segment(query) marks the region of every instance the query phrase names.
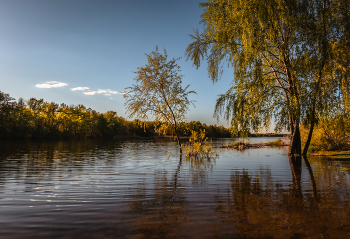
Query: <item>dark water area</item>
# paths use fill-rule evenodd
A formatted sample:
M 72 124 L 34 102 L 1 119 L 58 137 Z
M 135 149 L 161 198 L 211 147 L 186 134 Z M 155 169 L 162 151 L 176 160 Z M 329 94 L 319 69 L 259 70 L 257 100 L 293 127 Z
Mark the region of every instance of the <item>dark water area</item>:
M 287 147 L 250 149 L 243 152 L 218 148 L 218 156 L 209 160 L 180 160 L 176 143 L 171 142 L 147 140 L 143 141 L 112 141 L 86 140 L 85 141 L 9 142 L 1 142 L 0 151 L 0 238 L 295 238 L 350 238 L 350 165 L 346 162 L 333 161 L 320 157 L 287 157 Z M 233 142 L 233 139 L 222 139 L 212 141 L 217 146 Z M 252 143 L 274 140 L 273 138 L 251 138 Z

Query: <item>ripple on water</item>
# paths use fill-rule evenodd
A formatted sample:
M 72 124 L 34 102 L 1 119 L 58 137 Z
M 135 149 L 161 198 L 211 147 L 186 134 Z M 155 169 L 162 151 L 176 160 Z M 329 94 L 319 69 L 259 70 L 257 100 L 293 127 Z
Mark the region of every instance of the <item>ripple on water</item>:
M 133 141 L 111 141 L 86 140 L 80 141 L 36 142 L 4 142 L 0 147 L 0 238 L 186 238 L 297 238 L 350 238 L 350 202 L 350 175 L 346 165 L 341 162 L 334 162 L 321 158 L 309 158 L 307 162 L 302 159 L 287 157 L 286 147 L 252 149 L 241 152 L 235 150 L 219 149 L 218 157 L 195 163 L 189 160 L 180 159 L 177 146 L 175 142 Z M 233 138 L 212 141 L 217 146 L 233 142 Z M 253 138 L 251 142 L 259 140 L 272 140 Z

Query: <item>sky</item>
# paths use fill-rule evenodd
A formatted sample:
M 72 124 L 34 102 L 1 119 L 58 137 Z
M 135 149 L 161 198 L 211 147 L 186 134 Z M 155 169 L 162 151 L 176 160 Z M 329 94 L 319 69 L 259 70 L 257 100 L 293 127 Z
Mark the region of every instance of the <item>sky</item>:
M 176 58 L 183 57 L 177 62 L 181 69 L 183 86 L 190 85 L 189 90 L 197 91 L 197 95 L 190 95 L 190 99 L 195 101 L 195 107 L 191 106 L 186 116 L 187 121 L 200 121 L 204 123 L 228 126 L 227 122 L 222 118 L 219 122 L 213 116 L 215 104 L 219 94 L 225 93 L 231 85 L 233 77 L 233 69 L 226 68 L 220 81 L 213 84 L 209 77 L 205 60 L 197 70 L 191 61 L 186 61 L 185 51 L 191 40 L 189 35 L 193 33 L 193 29 L 203 30 L 203 25 L 199 24 L 201 15 L 204 9 L 199 7 L 199 3 L 204 0 L 179 0 L 175 1 L 165 0 L 104 0 L 98 1 L 80 0 L 0 0 L 0 91 L 10 94 L 13 98 L 17 99 L 21 97 L 26 100 L 31 98 L 42 99 L 49 102 L 62 103 L 69 105 L 75 105 L 82 104 L 87 107 L 102 113 L 111 110 L 116 111 L 118 116 L 127 117 L 124 102 L 123 93 L 125 89 L 133 84 L 137 67 L 141 67 L 147 64 L 145 53 L 149 54 L 158 46 L 159 50 L 166 49 L 169 58 Z

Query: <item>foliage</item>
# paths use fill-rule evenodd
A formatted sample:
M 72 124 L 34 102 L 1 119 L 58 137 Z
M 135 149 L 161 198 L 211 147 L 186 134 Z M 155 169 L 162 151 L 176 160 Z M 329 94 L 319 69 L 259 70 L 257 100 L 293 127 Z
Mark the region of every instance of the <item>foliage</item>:
M 177 137 L 180 148 L 181 150 L 181 144 L 179 139 L 179 135 L 177 131 L 177 124 L 184 119 L 185 115 L 189 108 L 189 105 L 194 102 L 188 99 L 188 95 L 196 92 L 187 90 L 189 85 L 184 88 L 182 86 L 182 75 L 178 75 L 180 67 L 176 63 L 177 59 L 167 60 L 168 56 L 165 49 L 163 54 L 160 54 L 157 47 L 155 51 L 151 52 L 151 54 L 146 54 L 149 63 L 143 67 L 139 67 L 137 72 L 134 72 L 138 75 L 134 80 L 138 83 L 131 86 L 133 87 L 128 87 L 129 93 L 124 95 L 126 99 L 125 103 L 129 117 L 136 116 L 142 119 L 147 118 L 147 114 L 150 113 L 154 115 L 156 120 L 170 123 L 174 130 Z
M 250 144 L 249 142 L 240 141 L 221 146 L 220 148 L 235 149 L 242 150 L 254 148 L 260 148 L 268 146 L 269 147 L 278 147 L 285 146 L 289 145 L 284 141 L 286 140 L 278 139 L 277 140 L 265 143 L 263 142 Z
M 205 130 L 200 130 L 199 132 L 191 130 L 192 135 L 187 146 L 184 147 L 184 150 L 188 159 L 200 160 L 205 159 L 209 159 L 217 154 L 215 150 L 212 150 L 212 145 L 213 147 L 212 141 L 208 142 L 208 137 L 207 139 Z
M 47 102 L 42 99 L 38 100 L 34 98 L 25 101 L 21 98 L 17 101 L 8 94 L 0 92 L 0 138 L 82 138 L 86 137 L 93 138 L 110 138 L 119 135 L 132 135 L 145 137 L 149 137 L 163 135 L 171 136 L 174 134 L 172 126 L 168 122 L 152 121 L 145 121 L 135 120 L 129 121 L 119 116 L 113 111 L 109 111 L 105 113 L 100 113 L 93 110 L 82 105 L 75 106 L 73 105 L 59 104 L 52 102 Z M 189 136 L 191 131 L 200 128 L 206 129 L 210 137 L 229 137 L 229 133 L 227 129 L 222 126 L 201 124 L 198 120 L 189 122 L 181 122 L 179 125 L 179 132 L 180 136 Z
M 290 130 L 292 135 L 290 153 L 301 153 L 299 126 L 301 122 L 306 122 L 311 125 L 309 134 L 311 139 L 313 127 L 318 118 L 335 108 L 345 108 L 348 104 L 348 96 L 350 80 L 349 75 L 349 59 L 348 48 L 350 43 L 349 32 L 350 23 L 349 12 L 350 7 L 347 1 L 341 0 L 320 1 L 314 0 L 298 0 L 284 1 L 270 0 L 264 1 L 250 0 L 244 1 L 222 0 L 210 0 L 199 5 L 205 9 L 201 17 L 204 25 L 204 31 L 200 34 L 197 29 L 192 37 L 193 41 L 188 47 L 186 53 L 196 67 L 200 66 L 201 60 L 206 59 L 208 63 L 208 73 L 214 83 L 219 79 L 225 62 L 234 68 L 234 80 L 232 86 L 226 93 L 219 96 L 214 113 L 217 117 L 223 113 L 226 120 L 231 120 L 232 134 L 244 136 L 250 131 L 257 132 L 260 126 L 268 127 L 273 120 L 276 125 L 276 132 L 285 129 Z
M 338 114 L 332 117 L 327 117 L 319 120 L 318 124 L 314 130 L 314 136 L 311 142 L 308 152 L 324 151 L 324 150 L 328 151 L 333 150 L 331 151 L 338 150 L 345 150 L 350 149 L 350 118 L 349 114 L 343 113 L 345 114 Z M 302 141 L 306 141 L 308 129 L 304 125 L 301 130 Z
M 202 130 L 205 130 L 206 134 L 209 138 L 230 138 L 231 136 L 228 128 L 223 127 L 225 126 L 212 125 L 208 125 L 205 123 L 202 124 L 200 121 L 193 121 L 187 122 L 181 121 L 177 126 L 178 134 L 181 136 L 190 136 L 193 134 L 190 132 L 194 131 L 198 132 Z M 165 135 L 163 136 L 170 135 L 174 135 L 174 129 L 170 123 L 166 122 L 158 122 L 155 128 L 155 132 L 160 135 Z
M 280 139 L 276 139 L 278 140 L 267 142 L 266 144 L 271 147 L 278 147 L 282 145 L 286 145 L 285 144 L 284 140 Z

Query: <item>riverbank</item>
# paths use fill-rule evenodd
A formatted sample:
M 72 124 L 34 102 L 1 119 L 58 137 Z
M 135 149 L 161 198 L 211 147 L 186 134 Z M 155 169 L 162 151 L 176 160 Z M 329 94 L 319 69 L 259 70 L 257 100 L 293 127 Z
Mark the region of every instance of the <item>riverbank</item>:
M 220 146 L 220 148 L 233 149 L 241 150 L 257 148 L 270 147 L 276 147 L 289 146 L 289 144 L 285 141 L 287 140 L 278 139 L 277 140 L 269 142 L 253 143 L 244 142 L 242 141 L 231 144 L 224 145 Z
M 320 152 L 310 154 L 310 155 L 315 156 L 319 156 L 328 157 L 335 160 L 350 160 L 350 150 L 346 150 L 344 151 L 318 151 Z

